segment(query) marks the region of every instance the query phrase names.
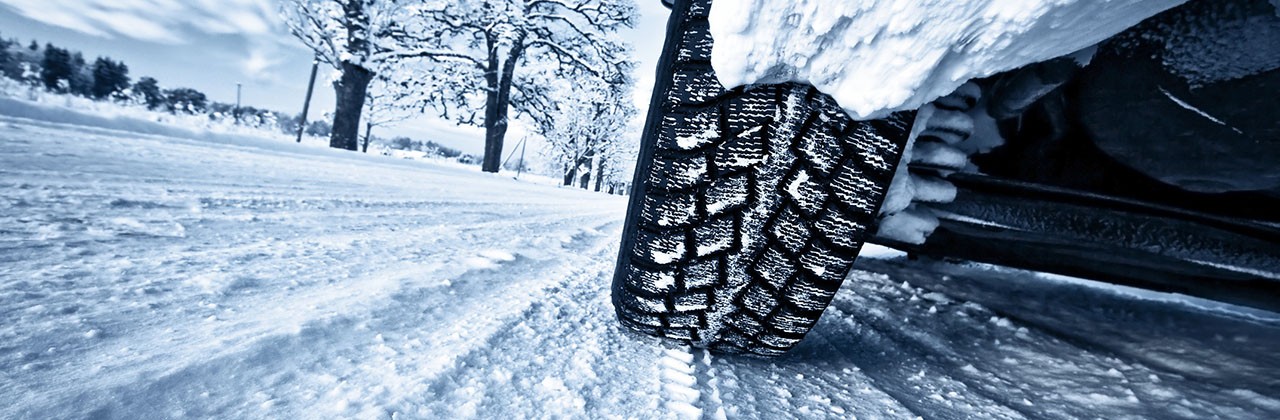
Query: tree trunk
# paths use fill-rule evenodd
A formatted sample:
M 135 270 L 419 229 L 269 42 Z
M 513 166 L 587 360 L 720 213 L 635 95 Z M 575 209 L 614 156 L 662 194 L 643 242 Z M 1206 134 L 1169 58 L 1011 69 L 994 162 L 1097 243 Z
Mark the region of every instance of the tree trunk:
M 594 190 L 596 192 L 602 192 L 604 168 L 605 165 L 603 159 L 599 159 L 597 163 L 596 168 L 596 172 Z
M 482 165 L 482 171 L 495 173 L 499 171 L 501 155 L 503 148 L 504 139 L 507 129 L 507 112 L 508 102 L 503 99 L 504 95 L 492 86 L 487 94 L 485 116 L 485 144 Z
M 586 190 L 590 188 L 590 182 L 595 165 L 595 152 L 593 151 L 579 159 L 579 166 L 585 166 L 583 173 L 580 179 L 578 179 L 578 184 L 579 188 Z
M 371 131 L 374 125 L 370 123 L 366 123 L 366 132 L 363 139 L 362 143 L 361 148 L 362 153 L 366 153 L 371 140 Z
M 374 74 L 368 70 L 344 60 L 341 64 L 342 69 L 340 78 L 334 85 L 336 97 L 336 101 L 330 147 L 358 151 L 359 137 L 359 124 L 368 86 L 373 78 Z
M 314 61 L 310 75 L 308 87 L 306 94 L 297 132 L 296 142 L 300 144 L 307 124 L 307 118 L 319 65 L 320 63 L 318 56 Z
M 486 135 L 485 151 L 481 170 L 485 172 L 497 173 L 500 169 L 504 141 L 508 126 L 508 114 L 512 81 L 515 67 L 523 52 L 523 36 L 515 41 L 505 61 L 501 63 L 501 73 L 499 67 L 497 50 L 491 41 L 489 45 L 488 68 L 486 79 L 489 89 L 486 95 L 485 125 Z
M 564 177 L 564 186 L 572 186 L 573 182 L 576 178 L 577 168 L 576 163 L 572 163 L 565 166 L 567 166 Z

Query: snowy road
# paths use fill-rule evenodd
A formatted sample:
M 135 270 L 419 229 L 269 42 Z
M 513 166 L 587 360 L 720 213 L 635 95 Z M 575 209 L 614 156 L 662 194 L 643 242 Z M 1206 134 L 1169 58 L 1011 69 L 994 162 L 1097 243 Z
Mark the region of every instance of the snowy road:
M 711 355 L 619 331 L 607 293 L 626 201 L 616 197 L 532 184 L 455 168 L 264 141 L 223 143 L 141 135 L 0 116 L 0 396 L 0 418 L 370 418 L 535 417 L 1073 418 L 1280 418 L 1280 315 L 1099 286 L 1079 281 L 983 266 L 865 258 L 809 338 L 787 357 L 771 360 Z

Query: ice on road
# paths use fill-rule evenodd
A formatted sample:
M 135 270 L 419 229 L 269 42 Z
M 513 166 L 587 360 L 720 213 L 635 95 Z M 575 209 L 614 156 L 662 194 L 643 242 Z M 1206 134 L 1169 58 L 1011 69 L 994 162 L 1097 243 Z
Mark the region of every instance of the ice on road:
M 0 116 L 0 401 L 0 418 L 453 418 L 457 417 L 696 418 L 1073 418 L 1280 418 L 1280 315 L 1130 291 L 989 266 L 865 258 L 807 340 L 786 357 L 764 360 L 711 354 L 620 331 L 609 302 L 609 287 L 625 206 L 625 198 L 530 183 L 459 168 L 273 142 L 188 140 Z

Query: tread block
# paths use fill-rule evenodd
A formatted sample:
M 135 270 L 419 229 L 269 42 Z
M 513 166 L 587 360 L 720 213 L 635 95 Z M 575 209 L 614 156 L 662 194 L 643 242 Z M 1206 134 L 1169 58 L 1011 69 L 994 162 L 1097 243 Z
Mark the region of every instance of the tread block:
M 625 303 L 619 306 L 618 310 L 624 315 L 624 319 L 626 319 L 641 325 L 659 328 L 664 327 L 663 321 L 658 314 L 643 311 L 633 308 L 639 304 L 633 303 Z
M 746 314 L 741 312 L 736 312 L 729 316 L 728 322 L 743 332 L 752 335 L 758 335 L 764 332 L 764 328 L 757 320 Z
M 855 251 L 859 249 L 865 239 L 865 232 L 870 231 L 867 225 L 854 221 L 851 217 L 833 208 L 829 208 L 814 224 L 815 228 L 829 241 L 837 246 L 845 248 L 850 251 Z
M 631 265 L 627 269 L 627 284 L 633 288 L 652 295 L 663 295 L 669 293 L 675 290 L 676 274 L 675 270 L 661 270 L 653 271 Z
M 819 94 L 814 96 L 810 104 L 814 108 L 820 111 L 818 122 L 822 124 L 827 129 L 830 134 L 839 135 L 854 121 L 839 106 L 837 102 L 831 97 L 826 95 Z M 818 91 L 814 88 L 815 93 Z
M 673 84 L 668 96 L 667 103 L 678 105 L 693 106 L 703 105 L 708 103 L 727 92 L 714 75 L 710 71 L 692 70 L 681 71 L 677 70 L 672 77 Z
M 768 125 L 779 116 L 778 99 L 781 95 L 781 87 L 777 85 L 747 87 L 739 97 L 724 106 L 725 110 L 726 134 L 731 135 L 736 135 L 754 127 Z
M 726 141 L 717 148 L 714 157 L 714 163 L 718 172 L 738 171 L 751 168 L 764 162 L 768 154 L 767 144 L 765 137 L 766 126 L 755 126 Z
M 664 330 L 664 335 L 670 338 L 684 341 L 688 341 L 692 340 L 692 329 L 686 328 L 668 328 Z
M 709 345 L 708 349 L 714 352 L 730 354 L 755 353 L 742 347 L 721 339 L 721 341 L 717 341 Z
M 667 316 L 667 321 L 669 326 L 677 328 L 698 328 L 704 326 L 703 317 L 696 313 L 674 313 Z
M 744 206 L 748 203 L 750 192 L 749 178 L 745 175 L 721 178 L 713 180 L 705 195 L 707 215 L 714 217 Z
M 642 231 L 637 233 L 637 239 L 634 255 L 643 260 L 659 265 L 670 265 L 686 260 L 686 236 L 684 231 L 673 231 L 656 233 Z
M 773 319 L 774 326 L 781 332 L 798 337 L 802 337 L 816 322 L 817 318 L 806 314 L 797 313 L 791 309 L 785 307 L 780 309 Z
M 705 156 L 696 156 L 685 158 L 665 158 L 656 155 L 649 169 L 648 186 L 659 191 L 687 190 L 708 181 L 707 169 L 707 162 Z
M 720 284 L 720 274 L 722 267 L 722 262 L 718 257 L 709 259 L 696 261 L 685 267 L 684 272 L 684 285 L 686 289 L 698 289 L 716 286 Z
M 763 345 L 758 345 L 752 348 L 752 353 L 767 357 L 773 357 L 780 356 L 786 353 L 786 350 L 778 348 L 762 346 Z
M 773 222 L 771 228 L 771 233 L 777 238 L 776 241 L 793 254 L 797 254 L 801 252 L 809 241 L 811 232 L 798 215 L 793 212 L 789 209 L 783 209 L 778 216 Z
M 648 325 L 626 317 L 620 319 L 623 326 L 643 334 L 656 336 L 660 336 L 662 335 L 660 326 Z
M 743 294 L 742 301 L 745 309 L 755 314 L 759 317 L 763 318 L 767 316 L 777 308 L 780 303 L 777 297 L 772 293 L 759 286 L 748 286 L 748 290 Z
M 853 164 L 849 163 L 842 166 L 829 184 L 833 195 L 838 201 L 851 208 L 856 209 L 865 214 L 873 214 L 877 206 L 874 198 L 883 196 L 885 188 L 879 185 Z
M 760 342 L 771 347 L 784 348 L 790 348 L 799 343 L 802 340 L 798 338 L 791 338 L 770 334 L 764 334 L 760 336 Z
M 696 252 L 697 256 L 701 257 L 730 249 L 733 245 L 734 239 L 738 234 L 735 230 L 735 223 L 732 217 L 724 217 L 726 218 L 712 219 L 694 228 L 694 236 L 696 243 Z
M 800 256 L 799 261 L 803 270 L 824 280 L 837 282 L 842 281 L 852 263 L 854 256 L 833 251 L 818 243 L 811 245 L 808 252 Z
M 807 218 L 814 218 L 821 212 L 829 196 L 824 185 L 820 184 L 807 170 L 801 168 L 793 173 L 782 182 L 783 194 L 791 199 L 797 205 Z
M 658 148 L 666 150 L 694 150 L 717 142 L 721 139 L 720 126 L 720 108 L 713 107 L 681 114 L 672 113 L 663 118 L 658 134 Z
M 691 62 L 709 62 L 711 57 L 711 49 L 713 42 L 709 28 L 709 22 L 705 21 L 692 22 L 687 25 L 676 54 L 676 59 L 680 62 L 686 63 Z
M 688 14 L 690 18 L 699 18 L 704 19 L 708 17 L 710 12 L 710 0 L 692 0 L 689 7 Z
M 916 115 L 916 111 L 898 111 L 882 119 L 866 121 L 865 124 L 871 125 L 893 150 L 898 150 L 905 146 L 907 136 L 911 130 L 912 124 Z M 902 142 L 898 145 L 889 139 L 894 138 L 901 138 Z
M 898 156 L 897 152 L 890 152 L 899 149 L 895 144 L 881 135 L 879 131 L 870 124 L 865 122 L 857 122 L 855 127 L 850 137 L 852 147 L 857 161 L 862 164 L 861 168 L 871 176 L 877 179 L 891 177 L 894 167 L 894 163 L 889 161 L 885 156 Z
M 694 291 L 675 296 L 674 303 L 676 311 L 686 312 L 695 311 L 704 311 L 709 307 L 710 301 L 710 292 L 704 291 Z
M 722 333 L 721 340 L 722 341 L 721 345 L 728 344 L 732 348 L 748 349 L 754 353 L 759 346 L 755 341 L 739 332 L 733 331 L 726 331 Z
M 809 167 L 824 178 L 828 178 L 837 170 L 844 159 L 844 153 L 838 138 L 822 129 L 818 129 L 806 136 L 800 136 L 797 148 Z
M 775 288 L 777 290 L 782 290 L 791 280 L 797 273 L 796 263 L 792 261 L 782 253 L 770 246 L 764 250 L 759 259 L 753 266 L 753 271 L 759 278 Z
M 633 295 L 622 301 L 623 305 L 633 313 L 640 314 L 647 314 L 656 315 L 670 312 L 663 299 L 653 298 L 649 298 L 637 295 Z
M 795 282 L 791 284 L 784 294 L 792 305 L 804 310 L 809 311 L 821 312 L 826 308 L 830 301 L 834 296 L 840 284 L 819 279 L 819 285 L 809 280 L 813 277 L 803 276 Z M 823 285 L 829 286 L 833 284 L 836 287 L 823 287 Z
M 690 194 L 677 194 L 668 196 L 649 195 L 645 197 L 640 213 L 641 221 L 644 225 L 659 228 L 667 228 L 688 226 L 696 223 L 697 196 Z

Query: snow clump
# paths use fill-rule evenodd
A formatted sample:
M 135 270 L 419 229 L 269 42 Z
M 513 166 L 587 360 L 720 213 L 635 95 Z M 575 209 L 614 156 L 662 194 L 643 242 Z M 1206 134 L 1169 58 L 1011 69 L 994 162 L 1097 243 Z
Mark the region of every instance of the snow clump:
M 873 0 L 847 2 L 817 0 L 745 0 L 713 2 L 709 26 L 715 42 L 711 61 L 721 83 L 730 88 L 749 84 L 793 82 L 807 83 L 832 96 L 851 117 L 861 120 L 883 117 L 895 111 L 916 109 L 953 91 L 967 81 L 1068 54 L 1096 44 L 1156 14 L 1185 2 L 1181 0 L 940 0 L 911 1 Z

